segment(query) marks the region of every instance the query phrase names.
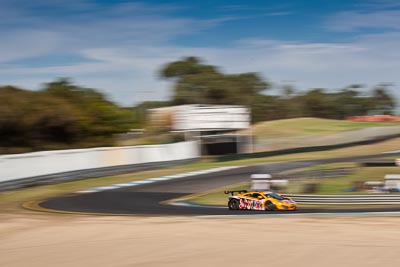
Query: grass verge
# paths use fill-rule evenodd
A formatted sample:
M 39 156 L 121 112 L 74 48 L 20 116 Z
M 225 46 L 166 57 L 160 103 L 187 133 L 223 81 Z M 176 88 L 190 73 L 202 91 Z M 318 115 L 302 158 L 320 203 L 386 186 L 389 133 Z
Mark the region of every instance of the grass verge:
M 258 123 L 254 125 L 248 130 L 243 130 L 242 133 L 248 133 L 252 132 L 257 138 L 264 139 L 305 136 L 327 134 L 333 134 L 348 131 L 372 127 L 393 126 L 400 126 L 400 122 L 352 122 L 348 121 L 314 118 L 296 118 L 294 119 L 287 119 L 264 122 Z

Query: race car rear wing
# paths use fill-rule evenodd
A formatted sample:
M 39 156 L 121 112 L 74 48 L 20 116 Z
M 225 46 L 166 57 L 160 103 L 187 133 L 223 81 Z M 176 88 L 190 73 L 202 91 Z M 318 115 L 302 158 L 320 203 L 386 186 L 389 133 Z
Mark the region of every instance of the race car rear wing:
M 225 194 L 231 194 L 233 197 L 234 193 L 239 193 L 237 194 L 243 193 L 247 193 L 247 190 L 235 190 L 231 191 L 224 191 Z

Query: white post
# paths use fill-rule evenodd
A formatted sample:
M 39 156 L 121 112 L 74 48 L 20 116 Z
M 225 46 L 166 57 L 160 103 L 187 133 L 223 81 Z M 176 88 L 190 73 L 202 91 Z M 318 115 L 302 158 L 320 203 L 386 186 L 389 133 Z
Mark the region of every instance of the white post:
M 235 136 L 236 142 L 236 150 L 237 148 L 236 154 L 240 154 L 241 152 L 241 147 L 239 141 L 239 136 L 236 132 Z
M 251 126 L 250 127 L 250 153 L 254 153 L 254 143 L 253 134 L 253 130 Z

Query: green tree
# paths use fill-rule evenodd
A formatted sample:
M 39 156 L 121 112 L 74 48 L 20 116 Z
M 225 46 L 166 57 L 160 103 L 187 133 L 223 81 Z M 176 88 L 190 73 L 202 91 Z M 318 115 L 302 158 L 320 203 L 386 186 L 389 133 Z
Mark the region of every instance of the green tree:
M 372 90 L 372 99 L 374 104 L 374 108 L 377 113 L 384 114 L 393 114 L 393 111 L 396 105 L 396 103 L 394 99 L 388 92 L 388 88 L 389 88 L 394 85 L 390 84 L 383 83 L 378 85 Z
M 123 132 L 132 128 L 133 118 L 133 112 L 128 109 L 123 109 L 106 99 L 104 95 L 93 89 L 79 87 L 73 84 L 67 79 L 61 79 L 54 82 L 48 83 L 43 91 L 43 92 L 55 97 L 61 98 L 67 101 L 81 111 L 82 116 L 79 119 L 80 128 L 85 129 L 81 132 L 87 137 L 100 136 L 110 136 L 113 134 Z
M 317 88 L 309 91 L 307 93 L 300 97 L 302 104 L 302 108 L 301 108 L 303 115 L 307 117 L 330 118 L 334 117 L 334 104 L 331 97 L 325 93 L 324 89 Z
M 82 147 L 112 145 L 112 138 L 115 133 L 124 133 L 134 125 L 133 109 L 122 108 L 107 100 L 105 96 L 93 89 L 83 88 L 75 85 L 65 78 L 48 84 L 45 89 L 38 91 L 29 91 L 10 86 L 0 87 L 0 152 L 7 152 L 32 150 L 57 149 L 76 147 Z
M 27 91 L 13 87 L 7 86 L 0 88 L 0 137 L 0 146 L 23 147 L 39 148 L 45 142 L 50 143 L 59 142 L 69 144 L 77 140 L 77 129 L 73 123 L 79 118 L 79 113 L 74 106 L 61 99 L 38 92 Z
M 269 89 L 269 84 L 264 81 L 255 73 L 231 74 L 225 74 L 219 71 L 217 67 L 203 64 L 198 58 L 193 57 L 189 57 L 182 60 L 170 63 L 164 66 L 161 71 L 161 77 L 174 80 L 174 93 L 172 101 L 173 104 L 227 104 L 246 105 L 251 106 L 264 90 Z

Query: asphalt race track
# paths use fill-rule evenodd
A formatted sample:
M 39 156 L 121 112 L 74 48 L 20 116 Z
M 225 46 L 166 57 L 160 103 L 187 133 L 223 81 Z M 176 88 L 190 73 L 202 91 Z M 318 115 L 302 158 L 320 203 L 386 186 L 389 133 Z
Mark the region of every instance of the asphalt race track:
M 40 207 L 46 210 L 53 210 L 70 212 L 112 214 L 153 215 L 250 215 L 276 213 L 343 213 L 381 211 L 389 212 L 392 211 L 400 211 L 398 207 L 379 208 L 335 209 L 299 209 L 293 212 L 269 211 L 232 211 L 227 208 L 202 206 L 182 206 L 162 204 L 160 202 L 182 197 L 192 194 L 202 192 L 216 188 L 242 182 L 249 181 L 250 174 L 257 173 L 270 173 L 275 174 L 293 169 L 315 165 L 347 161 L 352 161 L 356 162 L 380 157 L 389 156 L 385 154 L 350 158 L 326 159 L 320 160 L 291 162 L 269 163 L 235 169 L 207 174 L 192 176 L 175 180 L 161 181 L 155 183 L 123 188 L 92 193 L 80 194 L 76 194 L 58 197 L 46 200 L 40 203 Z

